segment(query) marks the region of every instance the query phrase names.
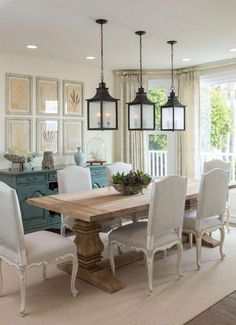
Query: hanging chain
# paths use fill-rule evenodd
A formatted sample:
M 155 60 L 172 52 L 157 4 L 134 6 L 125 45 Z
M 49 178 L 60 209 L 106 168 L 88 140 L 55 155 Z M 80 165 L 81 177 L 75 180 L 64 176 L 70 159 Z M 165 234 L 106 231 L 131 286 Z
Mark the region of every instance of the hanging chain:
M 103 23 L 101 23 L 101 43 L 100 41 L 101 49 L 101 82 L 105 81 L 104 80 L 104 69 L 103 54 Z
M 142 65 L 142 36 L 140 33 L 140 88 L 144 87 L 143 86 L 143 81 L 142 72 L 143 74 L 142 68 L 143 70 Z
M 173 43 L 171 43 L 171 91 L 175 91 L 174 82 L 174 70 L 173 55 L 174 50 L 173 47 Z

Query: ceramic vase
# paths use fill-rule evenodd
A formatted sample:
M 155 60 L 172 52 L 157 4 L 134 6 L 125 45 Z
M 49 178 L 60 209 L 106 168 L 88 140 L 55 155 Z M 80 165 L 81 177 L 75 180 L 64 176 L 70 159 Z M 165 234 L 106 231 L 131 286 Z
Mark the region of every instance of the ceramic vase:
M 80 147 L 77 147 L 77 151 L 74 155 L 74 158 L 76 165 L 84 167 L 86 165 L 85 160 L 85 155 L 82 151 Z

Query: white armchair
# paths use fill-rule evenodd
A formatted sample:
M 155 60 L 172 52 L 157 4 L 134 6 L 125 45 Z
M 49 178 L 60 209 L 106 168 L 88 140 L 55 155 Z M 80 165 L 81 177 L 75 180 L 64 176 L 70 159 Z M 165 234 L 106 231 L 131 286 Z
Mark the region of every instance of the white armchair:
M 78 267 L 77 250 L 76 246 L 72 241 L 57 234 L 45 231 L 41 231 L 25 235 L 24 235 L 20 209 L 18 199 L 15 190 L 11 188 L 3 182 L 0 182 L 0 204 L 1 208 L 0 225 L 0 294 L 2 293 L 3 287 L 3 280 L 1 272 L 1 262 L 3 261 L 16 267 L 19 272 L 20 282 L 21 302 L 20 313 L 23 317 L 25 313 L 26 277 L 29 269 L 35 266 L 43 266 L 43 278 L 46 279 L 46 265 L 51 262 L 72 261 L 73 267 L 71 279 L 71 291 L 74 298 L 79 293 L 75 287 L 75 283 Z
M 187 183 L 187 179 L 177 176 L 170 176 L 154 182 L 152 186 L 150 207 L 149 209 L 148 222 L 139 222 L 126 225 L 119 229 L 112 231 L 109 235 L 108 253 L 113 274 L 115 273 L 115 266 L 113 254 L 113 246 L 124 247 L 130 250 L 142 251 L 145 255 L 147 264 L 149 291 L 153 292 L 153 264 L 154 256 L 157 251 L 163 251 L 174 246 L 178 247 L 177 270 L 179 277 L 181 276 L 180 266 L 183 248 L 182 245 L 182 228 L 186 194 Z
M 219 168 L 224 170 L 230 173 L 231 168 L 231 164 L 230 162 L 226 162 L 222 160 L 216 159 L 211 159 L 213 160 L 205 161 L 204 164 L 203 169 L 203 173 L 207 173 L 207 172 L 216 168 Z M 229 223 L 230 213 L 230 207 L 228 203 L 229 197 L 229 192 L 227 196 L 226 211 L 226 220 L 225 222 L 228 234 L 230 231 Z
M 202 235 L 205 233 L 210 233 L 219 229 L 221 234 L 220 245 L 219 244 L 220 253 L 222 260 L 224 257 L 223 251 L 224 235 L 224 230 L 223 217 L 225 210 L 226 203 L 228 190 L 228 185 L 229 173 L 221 169 L 217 168 L 212 170 L 207 173 L 202 175 L 200 186 L 197 210 L 193 211 L 186 211 L 184 218 L 183 232 L 187 233 L 191 235 L 191 242 L 192 240 L 192 234 L 194 234 L 196 241 L 196 248 L 197 266 L 200 270 L 201 262 L 201 247 Z

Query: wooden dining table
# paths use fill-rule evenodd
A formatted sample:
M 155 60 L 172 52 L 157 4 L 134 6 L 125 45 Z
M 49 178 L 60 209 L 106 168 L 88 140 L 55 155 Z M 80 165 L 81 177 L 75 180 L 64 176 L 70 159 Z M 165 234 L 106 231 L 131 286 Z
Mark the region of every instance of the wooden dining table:
M 100 238 L 99 234 L 102 229 L 102 222 L 120 218 L 136 212 L 148 212 L 150 201 L 150 187 L 143 192 L 143 194 L 129 196 L 120 194 L 112 187 L 105 187 L 81 192 L 67 193 L 28 199 L 26 203 L 42 208 L 63 214 L 64 215 L 74 217 L 75 219 L 73 230 L 75 234 L 75 243 L 77 247 L 79 266 L 78 273 L 78 277 L 86 281 L 107 292 L 113 293 L 125 287 L 111 272 L 109 262 L 101 258 L 104 249 L 104 245 Z M 196 209 L 199 186 L 199 181 L 188 181 L 185 209 Z M 116 257 L 116 267 L 120 267 L 141 259 L 143 254 L 135 252 L 131 252 L 122 254 Z M 59 268 L 67 272 L 71 272 L 71 265 L 68 263 L 59 264 Z M 235 188 L 236 184 L 231 184 L 228 188 Z

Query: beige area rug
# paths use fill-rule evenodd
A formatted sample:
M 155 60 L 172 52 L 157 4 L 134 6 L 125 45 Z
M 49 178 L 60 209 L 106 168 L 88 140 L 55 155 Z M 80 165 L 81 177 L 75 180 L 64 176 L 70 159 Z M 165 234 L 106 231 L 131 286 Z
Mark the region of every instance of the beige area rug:
M 34 268 L 29 272 L 27 294 L 27 316 L 22 319 L 19 315 L 19 290 L 16 270 L 12 267 L 3 264 L 4 290 L 3 295 L 0 299 L 0 325 L 7 325 L 52 325 L 69 325 L 73 324 L 84 325 L 104 325 L 108 324 L 147 325 L 151 324 L 160 325 L 174 325 L 183 324 L 226 296 L 236 289 L 236 229 L 233 228 L 230 234 L 226 234 L 225 245 L 226 258 L 223 262 L 219 258 L 218 248 L 213 249 L 203 248 L 202 255 L 202 271 L 196 271 L 195 256 L 195 248 L 185 250 L 182 265 L 184 276 L 180 281 L 177 280 L 175 269 L 176 256 L 169 253 L 165 259 L 157 259 L 155 263 L 154 276 L 154 283 L 155 291 L 151 297 L 147 293 L 147 274 L 143 260 L 117 270 L 117 277 L 125 284 L 126 288 L 112 295 L 106 293 L 80 280 L 76 281 L 79 289 L 79 296 L 74 300 L 70 294 L 70 277 L 53 266 L 48 266 L 48 280 L 42 283 L 42 269 Z

